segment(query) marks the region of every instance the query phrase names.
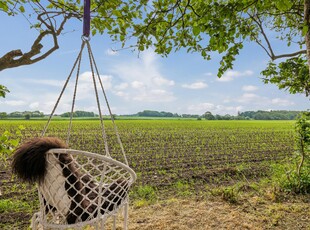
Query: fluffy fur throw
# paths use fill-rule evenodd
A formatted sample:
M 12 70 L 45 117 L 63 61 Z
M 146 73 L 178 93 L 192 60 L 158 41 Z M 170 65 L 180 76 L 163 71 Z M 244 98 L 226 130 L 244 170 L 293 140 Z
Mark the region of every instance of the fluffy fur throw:
M 31 183 L 38 183 L 40 192 L 42 193 L 46 209 L 46 212 L 57 211 L 66 217 L 66 223 L 71 224 L 82 221 L 86 221 L 96 217 L 99 212 L 103 214 L 107 211 L 113 211 L 117 206 L 121 204 L 122 199 L 127 196 L 128 190 L 128 186 L 127 181 L 121 180 L 117 180 L 103 189 L 105 191 L 102 195 L 102 205 L 99 210 L 98 204 L 99 192 L 98 184 L 91 179 L 89 175 L 83 174 L 78 170 L 77 164 L 70 154 L 55 154 L 55 156 L 45 153 L 49 150 L 55 148 L 67 148 L 66 144 L 60 139 L 52 137 L 33 138 L 24 143 L 14 152 L 12 164 L 12 170 L 21 180 Z M 58 178 L 56 183 L 54 178 Z

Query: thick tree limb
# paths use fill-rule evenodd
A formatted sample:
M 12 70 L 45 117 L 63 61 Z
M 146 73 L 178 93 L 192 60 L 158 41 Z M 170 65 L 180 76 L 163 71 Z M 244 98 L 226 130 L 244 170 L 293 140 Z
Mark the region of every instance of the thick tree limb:
M 307 26 L 307 32 L 305 36 L 305 45 L 306 43 L 308 65 L 310 66 L 310 0 L 304 0 L 304 25 Z M 310 72 L 310 67 L 309 69 L 309 74 Z
M 73 15 L 69 14 L 65 14 L 58 12 L 56 13 L 59 15 L 63 14 L 65 16 L 64 17 L 58 29 L 56 30 L 51 21 L 49 17 L 50 11 L 49 13 L 45 11 L 44 13 L 38 15 L 37 19 L 47 28 L 41 32 L 33 43 L 29 52 L 24 53 L 19 49 L 11 51 L 0 57 L 0 71 L 5 69 L 17 67 L 25 65 L 29 65 L 37 62 L 44 59 L 52 53 L 59 48 L 58 41 L 58 37 L 64 29 L 64 26 L 67 21 Z M 41 43 L 44 38 L 52 35 L 53 41 L 53 46 L 42 54 L 41 53 L 43 46 Z M 43 19 L 43 16 L 47 16 L 47 20 Z

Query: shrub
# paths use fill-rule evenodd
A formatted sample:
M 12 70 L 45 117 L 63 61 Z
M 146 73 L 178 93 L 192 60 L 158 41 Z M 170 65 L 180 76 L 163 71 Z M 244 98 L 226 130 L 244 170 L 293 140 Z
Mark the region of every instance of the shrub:
M 135 199 L 145 200 L 148 201 L 152 202 L 156 201 L 157 197 L 155 189 L 151 186 L 147 185 L 143 185 L 145 186 L 140 186 L 136 187 L 132 193 L 132 197 Z
M 283 164 L 277 164 L 273 165 L 273 179 L 279 186 L 287 191 L 298 193 L 310 193 L 310 112 L 302 112 L 298 118 L 295 125 L 296 137 L 296 150 L 291 158 L 289 158 L 287 162 Z
M 6 131 L 2 134 L 0 136 L 0 159 L 4 165 L 11 156 L 11 155 L 15 148 L 19 145 L 21 137 L 22 137 L 22 131 L 24 128 L 23 126 L 19 126 L 15 132 L 16 133 L 12 133 L 8 131 Z

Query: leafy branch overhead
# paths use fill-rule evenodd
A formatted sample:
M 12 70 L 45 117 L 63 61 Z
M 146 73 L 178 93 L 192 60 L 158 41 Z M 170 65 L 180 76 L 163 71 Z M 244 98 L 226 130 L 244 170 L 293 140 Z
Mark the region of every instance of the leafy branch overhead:
M 215 52 L 221 55 L 218 72 L 220 78 L 226 70 L 233 68 L 234 62 L 243 46 L 244 42 L 254 42 L 264 50 L 271 61 L 264 73 L 266 83 L 275 83 L 281 88 L 288 88 L 291 93 L 305 93 L 309 96 L 309 74 L 310 40 L 309 28 L 310 0 L 299 0 L 295 1 L 287 0 L 221 0 L 217 1 L 201 0 L 156 0 L 152 1 L 142 0 L 130 0 L 126 1 L 116 0 L 107 1 L 101 0 L 92 0 L 92 20 L 91 29 L 92 35 L 98 34 L 107 34 L 115 41 L 119 41 L 119 49 L 125 49 L 129 48 L 142 51 L 151 47 L 159 54 L 166 56 L 175 51 L 185 49 L 189 52 L 199 53 L 205 60 L 210 60 Z M 69 19 L 76 19 L 81 20 L 83 2 L 70 0 L 49 0 L 47 5 L 43 5 L 48 1 L 14 1 L 0 1 L 0 9 L 11 17 L 17 14 L 36 15 L 36 22 L 31 26 L 39 31 L 37 40 L 33 44 L 29 52 L 23 53 L 19 50 L 9 51 L 0 58 L 0 70 L 33 63 L 45 58 L 58 48 L 57 38 L 64 32 L 65 25 Z M 293 45 L 298 48 L 292 52 L 284 53 L 277 53 L 271 42 L 276 38 L 289 46 Z M 289 79 L 285 70 L 280 71 L 289 57 L 299 67 L 291 74 Z M 41 40 L 50 35 L 55 43 L 47 52 L 41 54 L 42 45 Z M 299 81 L 303 79 L 303 83 L 287 84 L 282 85 L 283 81 Z M 275 74 L 270 70 L 272 66 L 280 70 Z M 308 68 L 308 73 L 297 71 L 303 68 Z M 268 37 L 272 34 L 276 34 L 276 37 Z
M 7 87 L 6 87 L 2 85 L 0 85 L 0 97 L 4 97 L 3 98 L 7 95 L 5 94 L 10 92 Z

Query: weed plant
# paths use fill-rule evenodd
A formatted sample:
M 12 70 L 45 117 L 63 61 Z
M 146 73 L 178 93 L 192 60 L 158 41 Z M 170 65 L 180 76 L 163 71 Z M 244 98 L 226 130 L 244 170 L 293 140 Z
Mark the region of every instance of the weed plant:
M 309 194 L 310 192 L 310 112 L 305 112 L 301 114 L 296 122 L 295 128 L 296 132 L 296 150 L 292 156 L 282 163 L 275 164 L 272 166 L 273 170 L 273 180 L 276 184 L 278 186 L 284 190 L 289 192 Z

